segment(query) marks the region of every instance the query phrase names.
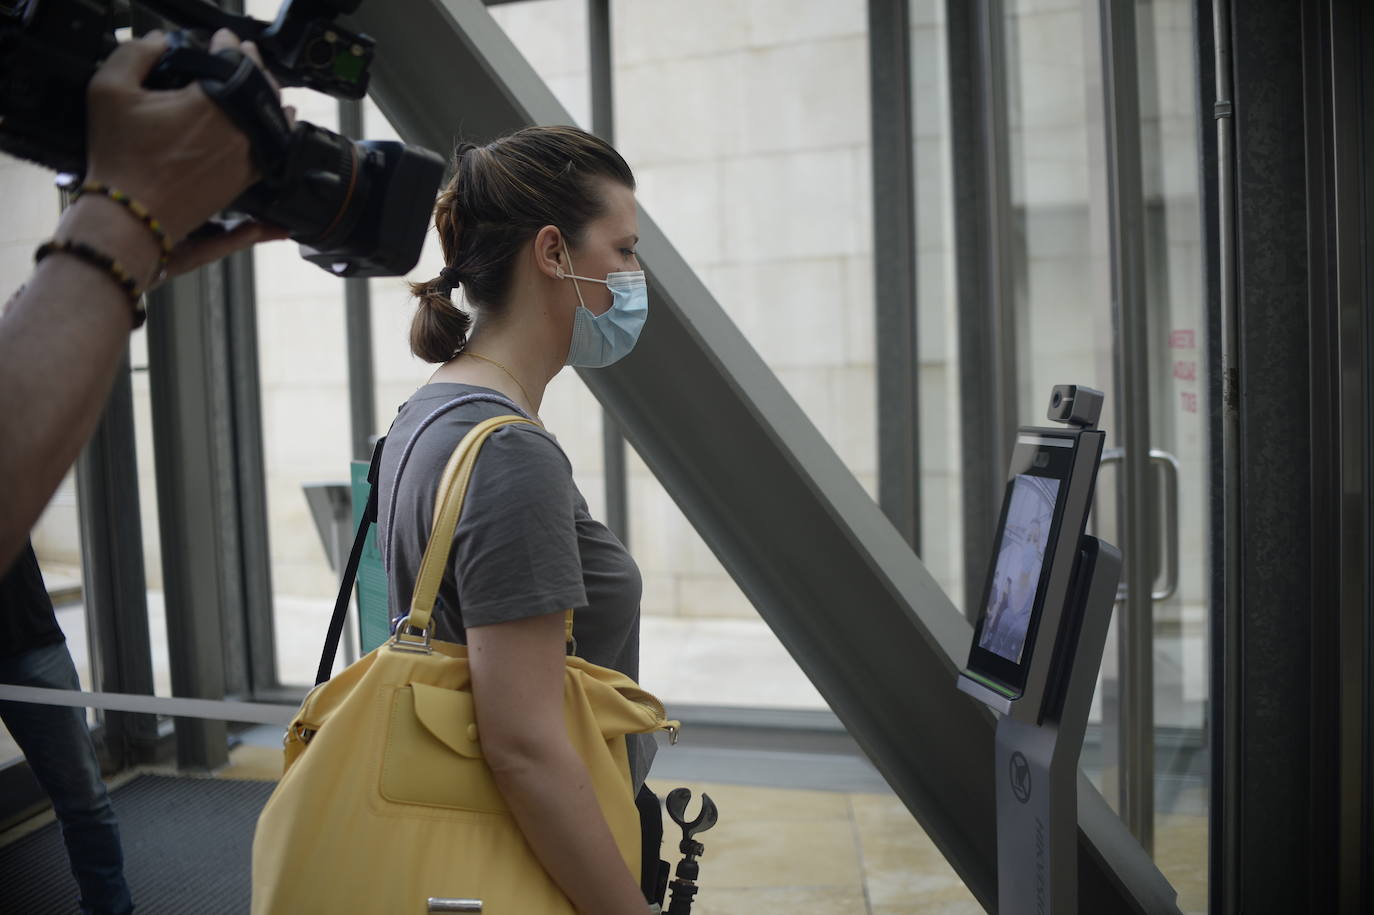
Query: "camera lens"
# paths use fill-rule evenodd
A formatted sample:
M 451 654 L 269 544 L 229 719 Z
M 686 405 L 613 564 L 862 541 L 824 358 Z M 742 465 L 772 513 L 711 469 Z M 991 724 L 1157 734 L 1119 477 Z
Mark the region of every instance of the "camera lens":
M 1062 393 L 1058 391 L 1053 391 L 1051 405 L 1056 408 L 1060 406 L 1063 400 Z

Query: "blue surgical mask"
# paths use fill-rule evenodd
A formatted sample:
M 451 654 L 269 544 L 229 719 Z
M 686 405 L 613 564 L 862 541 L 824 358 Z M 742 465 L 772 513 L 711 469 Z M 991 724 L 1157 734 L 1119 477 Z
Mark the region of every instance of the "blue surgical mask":
M 573 280 L 580 304 L 575 313 L 571 342 L 565 364 L 576 367 L 599 368 L 611 365 L 630 353 L 636 344 L 647 317 L 647 284 L 643 271 L 612 272 L 603 280 L 563 272 L 561 265 L 558 269 L 558 277 Z M 578 280 L 605 284 L 613 294 L 611 307 L 600 315 L 595 315 L 586 307 L 577 284 Z

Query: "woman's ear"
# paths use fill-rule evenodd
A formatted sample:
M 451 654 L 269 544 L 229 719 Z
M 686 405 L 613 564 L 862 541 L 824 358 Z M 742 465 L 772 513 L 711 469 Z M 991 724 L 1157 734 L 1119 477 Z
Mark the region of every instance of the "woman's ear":
M 564 253 L 564 240 L 561 232 L 556 226 L 546 225 L 536 233 L 533 243 L 533 252 L 537 268 L 540 272 L 553 279 L 561 279 L 561 274 L 569 272 Z

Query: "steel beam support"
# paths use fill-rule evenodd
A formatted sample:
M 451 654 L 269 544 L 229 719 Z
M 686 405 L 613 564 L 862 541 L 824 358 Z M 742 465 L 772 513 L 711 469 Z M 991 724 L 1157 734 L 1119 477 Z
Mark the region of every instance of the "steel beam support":
M 887 517 L 917 553 L 921 553 L 921 499 L 919 415 L 918 280 L 912 77 L 908 0 L 868 0 L 868 26 L 872 152 L 873 226 L 878 438 L 878 501 Z
M 1223 913 L 1233 911 L 1226 902 L 1236 897 L 1226 862 L 1234 860 L 1233 848 L 1240 832 L 1226 817 L 1236 808 L 1227 793 L 1237 782 L 1231 772 L 1237 763 L 1229 737 L 1235 704 L 1227 698 L 1233 678 L 1226 652 L 1228 623 L 1239 616 L 1232 605 L 1239 599 L 1234 577 L 1238 574 L 1237 486 L 1238 398 L 1230 381 L 1235 355 L 1235 317 L 1231 105 L 1228 0 L 1194 0 L 1196 42 L 1198 167 L 1200 178 L 1206 332 L 1208 501 L 1208 640 L 1210 711 L 1207 725 L 1210 756 L 1208 912 Z
M 220 639 L 226 607 L 222 586 L 229 567 L 223 561 L 232 549 L 223 519 L 232 508 L 223 484 L 232 480 L 231 436 L 227 427 L 227 398 L 217 397 L 211 366 L 225 363 L 221 336 L 211 328 L 211 298 L 222 298 L 222 284 L 212 278 L 218 269 L 213 267 L 171 281 L 150 296 L 147 328 L 167 624 L 173 696 L 220 699 L 227 693 L 224 649 Z M 176 719 L 178 765 L 185 768 L 210 769 L 227 762 L 227 732 L 223 723 Z
M 234 609 L 234 624 L 246 646 L 246 664 L 241 654 L 229 668 L 243 673 L 227 682 L 230 691 L 261 699 L 281 686 L 276 667 L 275 634 L 267 494 L 262 426 L 254 254 L 250 250 L 221 261 L 228 312 L 224 318 L 233 424 L 234 516 L 238 538 L 238 567 L 229 569 L 228 574 L 237 576 L 240 602 Z
M 368 279 L 346 278 L 343 282 L 345 303 L 352 455 L 354 460 L 371 460 L 370 439 L 376 427 L 375 382 L 372 336 L 370 287 Z M 362 104 L 356 101 L 341 100 L 338 105 L 340 134 L 356 139 L 362 137 L 364 129 Z
M 960 424 L 961 459 L 963 470 L 963 546 L 965 610 L 972 621 L 988 570 L 1018 416 L 1011 231 L 1014 219 L 1011 209 L 1003 6 L 1000 0 L 946 0 L 945 9 L 950 96 L 949 105 L 954 214 L 955 268 L 958 307 L 959 401 L 961 415 L 980 419 Z
M 652 220 L 640 211 L 641 253 L 649 274 L 653 315 L 634 354 L 611 368 L 581 373 L 594 395 L 623 422 L 633 444 L 850 731 L 986 909 L 997 910 L 992 714 L 957 692 L 954 674 L 966 655 L 973 631 L 919 560 Z M 566 123 L 569 116 L 477 0 L 407 0 L 393 5 L 365 4 L 349 22 L 379 40 L 371 93 L 407 141 L 447 149 L 457 124 L 472 138 L 485 138 L 531 123 Z M 1176 913 L 1173 890 L 1087 780 L 1079 776 L 1080 901 L 1083 911 Z
M 592 132 L 609 142 L 614 143 L 613 56 L 610 0 L 588 0 L 587 5 Z M 606 524 L 624 544 L 630 543 L 626 444 L 623 430 L 614 414 L 602 409 L 603 454 Z
M 1149 330 L 1145 253 L 1145 229 L 1135 0 L 1101 0 L 1099 10 L 1111 264 L 1113 323 L 1116 329 L 1118 413 L 1122 434 L 1124 456 L 1121 516 L 1127 519 L 1123 538 L 1125 595 L 1118 627 L 1121 727 L 1120 769 L 1121 817 L 1147 850 L 1153 847 L 1154 777 L 1153 628 L 1153 512 L 1150 448 Z
M 1309 296 L 1311 334 L 1312 556 L 1313 773 L 1312 826 L 1314 833 L 1312 907 L 1335 911 L 1374 910 L 1371 867 L 1374 862 L 1374 785 L 1371 740 L 1371 676 L 1374 672 L 1374 592 L 1370 577 L 1371 520 L 1370 357 L 1372 295 L 1369 221 L 1374 162 L 1367 133 L 1374 110 L 1368 95 L 1374 87 L 1374 21 L 1365 5 L 1343 0 L 1303 5 L 1308 178 Z
M 107 406 L 94 434 L 76 463 L 82 549 L 83 591 L 91 656 L 93 690 L 151 695 L 155 692 L 149 631 L 130 366 L 127 351 L 117 373 Z M 150 761 L 158 738 L 156 717 L 113 711 L 103 714 L 105 744 L 117 766 Z
M 266 634 L 257 627 L 270 621 L 270 579 L 266 568 L 267 542 L 260 434 L 241 436 L 245 422 L 252 432 L 257 409 L 255 396 L 257 381 L 254 337 L 243 338 L 253 327 L 250 254 L 241 255 L 173 280 L 149 297 L 148 341 L 158 479 L 159 509 L 173 695 L 215 699 L 251 692 L 255 680 L 249 664 L 250 652 L 261 652 Z M 222 722 L 177 719 L 177 763 L 184 768 L 213 768 L 227 761 L 227 733 Z
M 1219 149 L 1220 162 L 1233 173 L 1237 360 L 1233 385 L 1238 422 L 1237 589 L 1225 630 L 1226 789 L 1219 826 L 1232 832 L 1224 843 L 1222 911 L 1357 911 L 1367 908 L 1369 860 L 1352 862 L 1349 854 L 1369 853 L 1368 833 L 1346 846 L 1352 822 L 1368 816 L 1368 783 L 1348 794 L 1349 780 L 1368 776 L 1368 744 L 1354 751 L 1344 740 L 1368 741 L 1369 719 L 1354 723 L 1348 702 L 1367 702 L 1370 675 L 1368 555 L 1368 257 L 1367 218 L 1369 154 L 1360 133 L 1368 127 L 1360 98 L 1368 98 L 1368 53 L 1367 11 L 1347 0 L 1305 4 L 1293 0 L 1254 0 L 1232 17 L 1218 15 L 1218 95 L 1230 81 L 1234 146 Z M 1223 28 L 1230 40 L 1228 66 L 1222 66 Z M 1352 569 L 1350 548 L 1364 551 Z M 1365 906 L 1345 904 L 1362 896 Z

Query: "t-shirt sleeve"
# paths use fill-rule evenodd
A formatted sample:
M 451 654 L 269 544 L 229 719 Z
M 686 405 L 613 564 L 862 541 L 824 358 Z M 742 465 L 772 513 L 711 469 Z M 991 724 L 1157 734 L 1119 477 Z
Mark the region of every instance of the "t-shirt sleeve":
M 538 430 L 514 426 L 499 429 L 481 447 L 456 533 L 452 561 L 463 625 L 470 627 L 521 619 L 587 605 L 575 520 L 576 491 L 569 462 L 559 446 Z

